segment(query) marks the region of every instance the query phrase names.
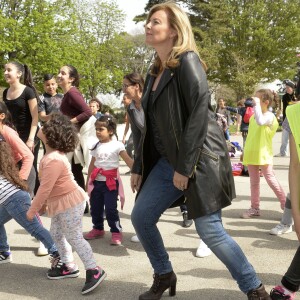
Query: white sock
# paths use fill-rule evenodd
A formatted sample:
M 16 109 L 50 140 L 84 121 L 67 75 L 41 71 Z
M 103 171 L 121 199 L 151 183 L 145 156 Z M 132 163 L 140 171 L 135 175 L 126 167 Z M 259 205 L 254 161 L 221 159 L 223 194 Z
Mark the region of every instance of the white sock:
M 295 293 L 287 289 L 283 286 L 282 287 L 284 291 L 285 296 L 286 295 L 291 295 Z

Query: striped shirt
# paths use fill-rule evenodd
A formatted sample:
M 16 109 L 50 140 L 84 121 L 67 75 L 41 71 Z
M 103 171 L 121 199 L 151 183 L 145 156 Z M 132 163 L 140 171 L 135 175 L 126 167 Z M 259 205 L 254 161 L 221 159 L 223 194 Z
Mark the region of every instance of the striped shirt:
M 8 198 L 20 190 L 21 189 L 17 187 L 11 183 L 5 178 L 1 175 L 0 176 L 0 205 L 4 203 Z

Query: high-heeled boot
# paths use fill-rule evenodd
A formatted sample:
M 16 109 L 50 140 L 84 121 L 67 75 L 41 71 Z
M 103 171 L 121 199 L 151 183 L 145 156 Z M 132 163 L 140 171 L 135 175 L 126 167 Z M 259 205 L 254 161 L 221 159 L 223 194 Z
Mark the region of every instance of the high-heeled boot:
M 270 296 L 266 291 L 264 285 L 261 284 L 258 288 L 247 293 L 248 299 L 249 300 L 272 300 Z
M 161 297 L 165 290 L 169 289 L 169 296 L 175 296 L 176 294 L 176 285 L 177 279 L 176 275 L 172 270 L 172 272 L 165 274 L 161 275 L 155 274 L 153 276 L 154 280 L 150 290 L 139 296 L 139 300 L 157 300 L 161 299 Z

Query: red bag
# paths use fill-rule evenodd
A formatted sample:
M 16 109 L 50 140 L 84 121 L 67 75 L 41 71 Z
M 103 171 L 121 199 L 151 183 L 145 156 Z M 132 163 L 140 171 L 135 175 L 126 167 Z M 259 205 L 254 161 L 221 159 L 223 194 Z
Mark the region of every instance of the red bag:
M 254 114 L 254 110 L 253 107 L 247 107 L 245 113 L 243 117 L 243 122 L 247 124 L 249 124 L 250 119 L 253 114 Z
M 231 163 L 232 168 L 232 172 L 233 176 L 240 176 L 242 173 L 243 168 L 243 164 L 241 163 Z

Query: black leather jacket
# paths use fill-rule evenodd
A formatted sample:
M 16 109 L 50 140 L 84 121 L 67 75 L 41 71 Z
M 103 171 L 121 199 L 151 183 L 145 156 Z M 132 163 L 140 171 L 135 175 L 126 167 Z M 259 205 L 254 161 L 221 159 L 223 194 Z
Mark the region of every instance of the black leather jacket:
M 161 140 L 166 151 L 168 160 L 177 172 L 189 177 L 188 189 L 184 192 L 185 197 L 180 200 L 185 200 L 189 210 L 189 218 L 195 218 L 209 214 L 229 205 L 235 196 L 235 191 L 230 162 L 225 139 L 223 133 L 217 123 L 210 102 L 210 95 L 205 74 L 198 57 L 194 52 L 187 52 L 181 56 L 179 66 L 174 69 L 165 69 L 154 95 L 153 109 Z M 143 183 L 156 162 L 149 152 L 149 138 L 146 128 L 141 141 L 142 143 L 139 153 L 135 153 L 138 159 L 134 163 L 142 162 Z M 155 78 L 148 74 L 146 81 L 142 103 L 145 113 L 145 117 L 147 120 L 147 103 Z

